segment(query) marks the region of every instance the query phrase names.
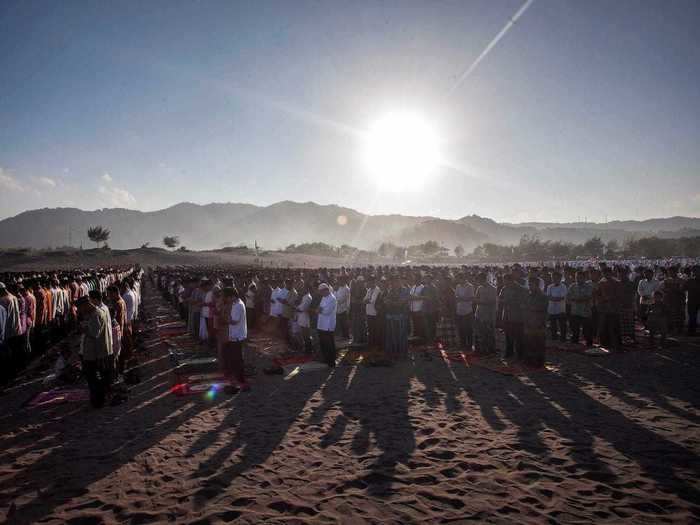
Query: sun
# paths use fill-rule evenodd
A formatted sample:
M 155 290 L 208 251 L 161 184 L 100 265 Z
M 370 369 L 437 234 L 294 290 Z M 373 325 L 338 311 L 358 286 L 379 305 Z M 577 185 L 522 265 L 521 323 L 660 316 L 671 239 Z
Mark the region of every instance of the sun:
M 435 173 L 440 159 L 437 136 L 430 125 L 418 115 L 405 112 L 388 114 L 375 122 L 370 128 L 366 136 L 365 153 L 365 160 L 374 180 L 381 189 L 397 192 L 420 189 L 428 178 Z

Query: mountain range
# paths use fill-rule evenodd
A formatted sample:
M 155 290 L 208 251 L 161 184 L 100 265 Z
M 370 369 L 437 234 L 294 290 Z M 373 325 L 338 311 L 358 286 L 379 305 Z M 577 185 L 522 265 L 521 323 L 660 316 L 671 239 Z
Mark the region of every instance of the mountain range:
M 27 211 L 0 221 L 0 248 L 41 248 L 65 246 L 91 246 L 86 233 L 90 226 L 103 226 L 111 230 L 110 245 L 114 248 L 134 248 L 149 242 L 151 246 L 160 246 L 165 235 L 177 235 L 184 246 L 195 250 L 213 249 L 244 244 L 251 246 L 256 242 L 264 249 L 277 249 L 306 242 L 323 242 L 339 246 L 345 244 L 372 250 L 385 241 L 405 245 L 434 240 L 451 249 L 460 244 L 469 252 L 481 243 L 516 244 L 523 235 L 538 235 L 539 239 L 580 243 L 594 236 L 619 242 L 645 236 L 676 237 L 700 235 L 700 218 L 676 217 L 631 221 L 556 223 L 535 222 L 518 224 L 498 223 L 491 219 L 471 214 L 456 220 L 402 215 L 367 215 L 352 209 L 338 206 L 285 201 L 266 206 L 259 206 L 243 203 L 216 203 L 201 205 L 185 202 L 160 210 L 148 212 L 117 208 L 86 211 L 75 208 L 47 208 Z

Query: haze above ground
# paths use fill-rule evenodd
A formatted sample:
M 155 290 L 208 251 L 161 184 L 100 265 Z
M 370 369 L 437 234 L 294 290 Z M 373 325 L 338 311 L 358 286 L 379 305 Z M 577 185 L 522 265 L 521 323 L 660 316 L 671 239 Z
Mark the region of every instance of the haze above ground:
M 204 204 L 215 201 L 249 202 L 262 206 L 285 200 L 340 204 L 366 213 L 457 218 L 474 213 L 503 222 L 608 220 L 700 215 L 698 181 L 700 122 L 700 2 L 533 1 L 493 47 L 488 46 L 525 3 L 520 0 L 465 2 L 260 2 L 140 3 L 98 4 L 6 1 L 0 7 L 0 123 L 0 219 L 39 207 L 162 209 L 184 200 Z M 440 161 L 414 184 L 399 191 L 375 170 L 393 146 L 385 137 L 373 166 L 367 163 L 367 140 L 382 118 L 408 113 L 422 123 L 404 138 L 424 144 L 435 134 Z

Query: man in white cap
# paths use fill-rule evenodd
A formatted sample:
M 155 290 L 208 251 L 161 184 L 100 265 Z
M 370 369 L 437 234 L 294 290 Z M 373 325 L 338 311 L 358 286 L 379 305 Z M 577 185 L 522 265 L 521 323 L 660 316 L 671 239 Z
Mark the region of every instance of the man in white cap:
M 318 307 L 317 332 L 318 330 L 320 348 L 323 361 L 330 367 L 334 367 L 336 359 L 336 350 L 334 336 L 336 321 L 337 302 L 336 298 L 330 290 L 330 286 L 326 283 L 321 283 L 318 289 L 321 296 L 321 300 Z

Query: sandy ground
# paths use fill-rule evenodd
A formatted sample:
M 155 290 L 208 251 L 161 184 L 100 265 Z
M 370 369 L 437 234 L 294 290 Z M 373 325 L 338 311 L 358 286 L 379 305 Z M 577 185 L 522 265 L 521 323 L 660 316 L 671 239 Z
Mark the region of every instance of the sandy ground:
M 163 522 L 214 523 L 458 523 L 462 522 L 531 523 L 687 523 L 700 521 L 700 406 L 700 345 L 691 342 L 665 351 L 639 351 L 597 358 L 563 352 L 549 354 L 549 370 L 511 377 L 480 367 L 418 356 L 390 368 L 342 365 L 331 371 L 304 372 L 290 379 L 259 374 L 249 392 L 207 400 L 198 396 L 178 397 L 172 394 L 169 361 L 161 347 L 142 359 L 148 372 L 125 404 L 96 411 L 79 402 L 45 409 L 20 409 L 33 385 L 16 388 L 0 397 L 0 518 L 19 523 L 148 523 Z M 160 300 L 148 297 L 150 309 Z

